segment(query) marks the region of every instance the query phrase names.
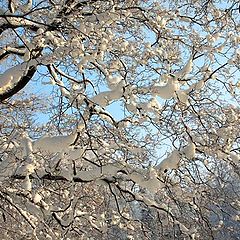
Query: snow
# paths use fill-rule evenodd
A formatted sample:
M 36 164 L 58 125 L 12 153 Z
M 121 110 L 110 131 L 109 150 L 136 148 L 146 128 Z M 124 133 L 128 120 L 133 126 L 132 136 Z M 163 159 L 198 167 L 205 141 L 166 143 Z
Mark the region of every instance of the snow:
M 110 104 L 113 100 L 117 100 L 121 98 L 123 93 L 123 91 L 122 87 L 119 86 L 117 87 L 111 91 L 106 91 L 102 92 L 91 98 L 91 102 L 92 101 L 97 104 L 104 108 Z
M 196 151 L 196 147 L 194 143 L 190 142 L 183 150 L 183 152 L 188 159 L 193 159 L 195 156 Z
M 52 240 L 52 237 L 48 234 L 46 234 L 45 239 L 48 240 Z
M 173 152 L 165 159 L 159 164 L 157 168 L 158 168 L 163 171 L 167 169 L 167 170 L 170 169 L 177 169 L 180 161 L 180 154 L 178 150 L 173 150 Z
M 153 112 L 158 113 L 161 109 L 162 108 L 156 97 L 153 97 L 149 102 L 143 103 L 138 104 L 139 107 L 141 108 L 146 112 Z M 136 106 L 137 106 L 135 102 L 135 108 L 136 110 Z
M 14 174 L 15 172 L 16 166 L 17 168 L 17 163 L 12 160 L 13 159 L 8 158 L 3 161 L 0 161 L 0 181 L 3 181 L 8 177 Z
M 48 136 L 44 136 L 40 138 L 33 143 L 33 149 L 35 152 L 38 151 L 46 152 L 51 153 L 55 153 L 65 151 L 69 148 L 70 144 L 72 144 L 76 138 L 76 133 L 64 136 L 61 136 L 63 135 L 50 137 Z
M 149 179 L 145 179 L 141 174 L 137 173 L 133 173 L 129 174 L 129 178 L 134 182 L 140 186 L 140 187 L 145 188 L 152 193 L 156 193 L 162 186 L 162 184 L 157 178 L 157 174 L 155 169 L 151 168 L 149 170 Z
M 39 24 L 35 22 L 25 18 L 16 16 L 17 17 L 13 16 L 8 16 L 10 17 L 7 17 L 4 19 L 6 23 L 9 23 L 15 26 L 23 27 L 24 26 L 30 26 L 41 27 L 41 24 Z
M 108 105 L 109 105 L 110 100 L 108 95 L 109 91 L 104 91 L 106 92 L 102 92 L 91 98 L 91 102 L 92 100 L 93 102 L 98 104 L 99 105 L 104 108 L 105 107 Z
M 30 60 L 32 61 L 22 63 L 7 70 L 2 74 L 0 76 L 0 94 L 14 87 L 14 86 L 24 75 L 29 68 L 27 67 L 32 66 L 37 64 L 36 60 Z
M 126 105 L 128 111 L 131 112 L 136 112 L 137 108 L 137 103 L 133 100 L 129 99 L 131 100 L 127 100 Z
M 79 159 L 81 158 L 86 148 L 84 146 L 83 148 L 71 149 L 67 152 L 67 154 L 68 158 L 72 160 Z
M 188 61 L 187 63 L 179 72 L 175 73 L 175 77 L 178 78 L 185 78 L 187 75 L 188 74 L 192 71 L 193 65 L 192 56 L 191 56 Z
M 29 177 L 29 175 L 27 175 L 23 181 L 22 184 L 23 189 L 28 190 L 26 191 L 31 191 L 32 187 L 32 185 L 31 181 Z
M 36 193 L 33 198 L 34 203 L 36 204 L 40 202 L 42 198 L 42 196 L 38 193 Z
M 181 90 L 177 90 L 176 92 L 176 96 L 174 96 L 178 99 L 179 99 L 180 102 L 185 104 L 188 105 L 189 104 L 188 99 L 189 96 L 188 95 L 185 91 Z
M 38 219 L 43 217 L 43 214 L 39 206 L 37 205 L 33 202 L 27 201 L 29 202 L 25 202 L 25 206 L 28 211 L 29 215 L 30 213 L 32 217 L 33 215 L 35 218 L 39 218 Z
M 183 224 L 177 220 L 175 221 L 178 225 L 179 223 L 180 228 L 183 233 L 189 233 L 189 229 Z
M 1 55 L 8 51 L 11 52 L 19 54 L 24 54 L 26 50 L 24 49 L 19 48 L 21 49 L 19 49 L 12 46 L 6 46 L 1 49 L 0 50 L 0 55 Z M 3 58 L 0 62 L 5 60 L 5 58 Z
M 30 163 L 25 166 L 25 167 L 27 174 L 30 174 L 34 172 L 35 168 L 34 164 Z
M 150 103 L 149 103 L 151 107 L 152 109 L 153 107 L 153 109 L 158 111 L 158 110 L 162 109 L 162 107 L 160 103 L 159 102 L 156 97 L 153 97 L 150 101 Z
M 179 87 L 178 86 L 178 81 L 172 80 L 174 79 L 169 79 L 166 85 L 164 86 L 156 86 L 156 85 L 152 87 L 152 91 L 153 95 L 156 95 L 162 98 L 163 99 L 169 99 L 175 96 L 175 91 L 177 91 Z
M 78 177 L 85 181 L 90 181 L 95 180 L 102 177 L 103 176 L 112 176 L 116 175 L 120 168 L 110 164 L 105 166 L 95 168 L 91 170 L 85 171 L 79 171 L 76 177 Z
M 30 156 L 30 154 L 31 154 L 33 150 L 32 145 L 32 141 L 26 133 L 25 132 L 22 139 L 22 143 L 24 151 L 24 156 Z
M 202 80 L 201 80 L 195 84 L 195 88 L 196 90 L 200 90 L 204 87 L 205 83 L 204 79 Z
M 240 159 L 239 155 L 236 154 L 231 152 L 230 154 L 229 152 L 230 157 L 235 164 L 238 164 L 240 160 Z
M 69 98 L 71 97 L 70 93 L 65 86 L 62 80 L 60 80 L 56 71 L 53 65 L 50 65 L 51 73 L 51 74 L 53 78 L 52 80 L 50 77 L 50 84 L 54 85 L 57 84 L 60 88 L 61 94 L 66 97 Z M 62 73 L 62 71 L 58 70 L 57 70 L 61 75 Z M 64 76 L 66 76 L 65 74 Z
M 22 161 L 22 165 L 15 170 L 15 174 L 25 176 L 27 176 L 35 172 L 36 166 L 36 165 L 32 163 L 28 163 L 27 161 L 29 161 L 29 159 L 26 159 L 23 163 Z M 33 160 L 31 159 L 30 159 L 31 162 Z
M 73 178 L 73 172 L 72 168 L 66 167 L 62 167 L 61 170 L 61 176 L 62 176 L 68 180 L 69 181 L 71 181 Z
M 76 216 L 80 217 L 81 216 L 89 214 L 87 213 L 89 212 L 79 210 L 75 210 L 77 211 L 75 212 Z
M 32 5 L 32 0 L 28 0 L 26 5 L 25 3 L 23 6 L 23 10 L 25 11 L 29 11 L 31 9 Z

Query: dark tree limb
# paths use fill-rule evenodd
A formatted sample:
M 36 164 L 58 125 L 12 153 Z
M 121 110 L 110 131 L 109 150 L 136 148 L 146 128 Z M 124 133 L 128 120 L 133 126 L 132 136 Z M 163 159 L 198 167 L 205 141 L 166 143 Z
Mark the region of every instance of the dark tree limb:
M 30 175 L 30 179 L 38 179 L 42 180 L 59 181 L 69 181 L 68 179 L 63 176 L 57 175 L 46 174 L 41 177 L 36 177 L 32 175 Z M 94 181 L 95 180 L 86 180 L 82 179 L 79 177 L 73 177 L 73 181 L 75 182 L 79 182 L 86 183 Z M 15 175 L 11 176 L 11 178 L 17 180 L 21 180 L 25 179 L 25 176 L 23 175 Z

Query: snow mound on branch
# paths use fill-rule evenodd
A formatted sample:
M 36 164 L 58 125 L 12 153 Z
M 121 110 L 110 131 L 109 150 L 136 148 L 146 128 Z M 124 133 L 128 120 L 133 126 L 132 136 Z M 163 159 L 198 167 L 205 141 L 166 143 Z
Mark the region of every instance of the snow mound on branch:
M 90 181 L 95 180 L 102 177 L 103 176 L 113 176 L 117 174 L 117 172 L 122 168 L 116 167 L 118 166 L 110 165 L 110 164 L 105 166 L 99 167 L 97 167 L 91 170 L 86 171 L 82 171 L 78 172 L 77 177 L 81 178 L 83 181 Z
M 69 151 L 67 153 L 68 158 L 72 160 L 78 159 L 81 158 L 86 148 L 84 146 L 83 148 L 71 149 L 69 149 Z
M 33 150 L 35 151 L 39 151 L 51 153 L 55 153 L 65 151 L 69 148 L 70 144 L 72 144 L 76 138 L 76 133 L 73 134 L 65 136 L 55 136 L 51 137 L 47 136 L 44 136 L 35 141 L 33 145 Z
M 172 79 L 169 79 L 166 85 L 164 86 L 153 86 L 152 88 L 152 92 L 153 94 L 158 96 L 162 98 L 163 99 L 169 99 L 175 96 L 175 92 L 179 89 L 178 83 L 179 82 Z
M 149 192 L 154 193 L 155 193 L 163 186 L 161 182 L 157 179 L 157 174 L 155 169 L 151 168 L 149 170 L 149 179 L 145 179 L 141 174 L 137 173 L 133 173 L 129 174 L 129 178 L 141 187 L 144 188 L 146 188 Z
M 4 73 L 0 75 L 0 94 L 3 93 L 9 89 L 13 88 L 15 84 L 17 84 L 24 75 L 29 68 L 29 66 L 34 66 L 37 64 L 36 60 L 33 60 L 29 62 L 25 62 L 9 69 L 4 72 Z
M 189 97 L 187 93 L 186 92 L 186 91 L 181 90 L 177 90 L 176 93 L 175 97 L 177 100 L 178 98 L 180 102 L 185 104 L 188 105 L 189 104 L 188 97 Z
M 190 142 L 183 150 L 183 152 L 188 159 L 193 159 L 195 157 L 196 151 L 196 147 L 194 143 L 192 142 Z
M 178 78 L 184 78 L 192 71 L 193 67 L 193 65 L 192 56 L 191 56 L 186 64 L 179 72 L 175 73 L 175 77 Z
M 238 164 L 240 162 L 240 158 L 239 155 L 236 154 L 231 152 L 230 154 L 229 152 L 229 155 L 232 160 L 235 164 Z
M 111 75 L 107 78 L 107 82 L 108 86 L 111 90 L 117 89 L 116 88 L 122 80 L 122 77 L 118 76 L 112 76 Z
M 121 86 L 119 84 L 114 90 L 110 91 L 106 91 L 102 92 L 91 98 L 91 102 L 92 101 L 97 104 L 104 108 L 110 104 L 113 100 L 117 100 L 121 98 L 123 94 L 123 90 Z
M 27 191 L 31 191 L 32 187 L 32 185 L 31 181 L 29 177 L 29 175 L 27 175 L 22 183 L 22 188 L 26 190 Z
M 39 203 L 42 199 L 42 196 L 38 193 L 36 193 L 33 198 L 33 200 L 35 204 Z
M 163 171 L 165 170 L 172 169 L 177 169 L 180 161 L 180 154 L 178 150 L 174 150 L 170 155 L 159 164 L 157 168 L 158 168 Z

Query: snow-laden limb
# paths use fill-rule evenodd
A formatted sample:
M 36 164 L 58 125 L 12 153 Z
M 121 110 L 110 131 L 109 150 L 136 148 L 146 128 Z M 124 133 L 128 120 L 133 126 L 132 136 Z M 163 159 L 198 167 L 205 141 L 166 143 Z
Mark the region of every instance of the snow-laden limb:
M 0 94 L 2 94 L 10 89 L 12 89 L 20 80 L 27 72 L 30 66 L 35 66 L 37 65 L 37 61 L 35 60 L 31 60 L 31 61 L 20 64 L 7 70 L 2 74 L 0 76 Z
M 32 4 L 32 0 L 28 0 L 27 3 L 22 5 L 21 7 L 24 12 L 26 12 L 30 10 L 32 6 L 33 2 Z
M 180 228 L 182 232 L 188 234 L 189 233 L 189 229 L 182 223 L 177 220 L 174 221 L 178 224 L 179 224 Z
M 69 91 L 65 86 L 64 82 L 59 78 L 55 67 L 53 64 L 49 64 L 51 65 L 48 65 L 48 68 L 53 78 L 53 79 L 54 80 L 50 79 L 50 84 L 54 85 L 56 84 L 58 85 L 63 96 L 68 97 L 66 98 L 71 98 L 70 92 Z
M 197 90 L 201 90 L 204 86 L 205 84 L 205 80 L 203 79 L 199 81 L 195 84 L 193 89 Z
M 116 122 L 110 113 L 102 108 L 98 106 L 95 106 L 94 109 L 97 115 L 98 114 L 101 118 L 101 119 L 106 121 L 112 124 L 115 124 Z
M 172 78 L 169 78 L 167 84 L 164 86 L 160 86 L 154 85 L 156 86 L 151 87 L 151 92 L 153 95 L 161 97 L 163 99 L 170 99 L 175 96 L 175 92 L 179 89 L 179 86 L 178 81 Z
M 76 178 L 79 178 L 83 180 L 84 181 L 91 181 L 95 180 L 109 176 L 115 176 L 120 169 L 121 171 L 121 168 L 110 164 L 105 166 L 99 167 L 95 167 L 94 169 L 86 171 L 79 171 L 76 176 Z
M 112 101 L 117 100 L 121 98 L 123 94 L 122 82 L 121 82 L 113 89 L 114 90 L 101 92 L 95 96 L 91 98 L 91 101 L 99 105 L 104 108 L 109 105 Z
M 36 56 L 40 66 L 51 66 L 47 69 L 41 67 L 36 75 L 37 86 L 46 83 L 45 79 L 52 75 L 50 79 L 52 86 L 47 86 L 47 91 L 53 88 L 51 100 L 59 106 L 52 111 L 53 104 L 48 98 L 44 99 L 43 113 L 51 113 L 51 118 L 44 123 L 33 122 L 41 109 L 34 95 L 28 102 L 16 100 L 26 98 L 21 95 L 3 102 L 10 110 L 3 108 L 2 114 L 13 121 L 9 125 L 3 118 L 0 132 L 7 135 L 19 130 L 15 141 L 23 143 L 16 150 L 6 145 L 12 140 L 0 139 L 0 176 L 1 184 L 0 195 L 5 190 L 7 195 L 14 189 L 17 196 L 13 201 L 18 202 L 22 209 L 38 217 L 37 230 L 38 238 L 55 239 L 63 238 L 76 239 L 104 239 L 108 236 L 115 238 L 133 238 L 164 239 L 168 233 L 168 238 L 187 238 L 192 227 L 197 228 L 197 238 L 208 235 L 211 230 L 206 224 L 211 211 L 205 209 L 206 203 L 220 209 L 222 196 L 214 177 L 215 172 L 220 173 L 222 179 L 226 174 L 216 171 L 219 165 L 235 170 L 239 162 L 239 134 L 235 133 L 239 124 L 238 117 L 230 118 L 227 110 L 228 99 L 220 102 L 224 92 L 231 91 L 235 95 L 233 100 L 239 101 L 234 75 L 237 51 L 239 40 L 238 34 L 231 19 L 238 10 L 235 2 L 227 15 L 217 4 L 209 4 L 209 11 L 204 12 L 201 19 L 190 14 L 193 11 L 201 12 L 203 6 L 196 1 L 182 6 L 181 0 L 169 5 L 163 1 L 88 1 L 84 0 L 56 1 L 22 1 L 12 0 L 17 6 L 15 14 L 7 16 L 12 23 L 7 23 L 5 7 L 0 25 L 4 47 L 21 45 L 21 52 L 15 49 L 9 49 L 10 54 L 0 50 L 0 60 L 7 56 L 6 64 L 13 60 L 13 65 Z M 30 229 L 21 216 L 8 206 L 3 205 L 0 211 L 0 226 L 8 232 L 13 232 L 21 238 L 27 238 L 23 229 Z M 46 132 L 52 133 L 57 130 L 65 134 L 74 125 L 78 125 L 76 138 L 69 140 L 70 136 L 46 136 L 34 141 L 30 139 L 21 139 L 23 128 L 32 136 L 41 136 Z M 209 72 L 204 66 L 217 69 L 221 61 L 228 62 L 219 72 L 219 77 L 212 79 L 213 71 Z M 175 146 L 161 164 L 157 155 L 166 154 L 166 148 L 170 145 Z M 121 116 L 116 116 L 115 108 L 107 107 L 114 101 L 121 112 Z M 204 174 L 201 170 L 207 159 L 210 163 Z M 40 27 L 26 21 L 18 22 L 17 18 L 39 23 Z M 216 48 L 226 40 L 224 51 Z M 217 40 L 217 28 L 221 28 L 221 39 Z M 186 138 L 189 134 L 188 125 L 193 136 L 186 143 Z M 156 162 L 160 163 L 156 168 L 146 168 Z M 230 202 L 232 206 L 237 198 L 234 194 Z M 231 28 L 234 32 L 228 38 L 227 33 Z M 162 174 L 169 169 L 177 169 L 167 174 Z M 196 208 L 189 205 L 194 199 Z M 134 206 L 139 217 L 134 217 Z M 29 11 L 23 6 L 29 2 Z M 34 77 L 26 72 L 22 76 Z M 112 222 L 117 211 L 118 219 Z M 218 158 L 225 159 L 221 163 L 217 162 Z M 195 140 L 195 134 L 202 142 Z M 18 224 L 8 224 L 16 220 Z M 115 121 L 123 116 L 124 120 Z M 119 236 L 114 236 L 115 232 L 119 232 Z M 175 219 L 169 220 L 173 214 Z M 22 183 L 27 184 L 21 189 Z
M 55 153 L 65 151 L 67 151 L 69 147 L 74 141 L 76 139 L 77 135 L 78 134 L 74 133 L 69 135 L 64 136 L 60 135 L 61 136 L 54 136 L 52 137 L 48 136 L 44 136 L 40 138 L 33 143 L 33 151 L 36 152 L 38 151 L 50 153 Z
M 145 112 L 148 112 L 159 113 L 159 111 L 160 111 L 162 107 L 156 97 L 152 97 L 149 102 L 137 104 L 135 105 L 137 106 L 142 110 Z
M 21 16 L 14 16 L 6 15 L 6 17 L 4 19 L 4 23 L 5 25 L 9 25 L 9 27 L 15 27 L 13 28 L 22 27 L 29 27 L 33 29 L 37 29 L 36 30 L 42 26 L 43 25 L 45 24 L 38 23 L 29 19 L 25 18 Z
M 179 165 L 180 159 L 180 154 L 178 150 L 173 150 L 173 152 L 157 166 L 156 169 L 159 169 L 161 172 L 166 170 L 173 169 L 177 169 Z
M 79 159 L 81 158 L 86 149 L 86 147 L 80 147 L 78 148 L 69 148 L 68 152 L 67 150 L 66 153 L 66 157 L 72 160 Z
M 25 51 L 24 47 L 20 46 L 19 47 L 11 46 L 11 45 L 0 49 L 0 62 L 1 64 L 3 60 L 4 61 L 7 58 L 9 54 L 15 54 L 21 56 L 23 56 L 25 54 L 26 50 Z
M 154 169 L 150 169 L 150 174 L 149 178 L 145 178 L 142 174 L 135 172 L 132 173 L 128 175 L 129 179 L 130 179 L 142 188 L 144 188 L 148 190 L 150 192 L 154 194 L 155 193 L 160 190 L 163 186 L 163 185 L 157 177 L 156 170 Z
M 174 220 L 174 216 L 171 211 L 171 210 L 167 204 L 163 203 L 160 204 L 155 201 L 152 197 L 147 194 L 142 194 L 135 192 L 133 192 L 127 188 L 128 189 L 124 189 L 119 185 L 117 185 L 117 187 L 118 189 L 124 191 L 122 192 L 127 192 L 131 195 L 133 196 L 136 201 L 142 202 L 147 206 L 156 210 L 164 211 L 166 213 L 171 217 L 170 220 Z
M 23 150 L 23 156 L 29 157 L 32 154 L 33 150 L 32 143 L 32 139 L 27 135 L 29 134 L 24 133 L 23 136 L 22 140 Z

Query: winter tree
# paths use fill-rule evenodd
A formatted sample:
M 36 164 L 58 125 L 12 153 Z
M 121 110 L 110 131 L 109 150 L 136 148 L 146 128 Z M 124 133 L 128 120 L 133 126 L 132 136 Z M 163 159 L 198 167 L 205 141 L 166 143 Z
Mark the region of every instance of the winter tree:
M 1 63 L 0 90 L 0 239 L 7 239 L 200 239 L 239 239 L 240 203 L 239 177 L 240 137 L 239 129 L 240 121 L 240 77 L 239 73 L 240 63 L 240 6 L 238 1 L 150 0 L 34 0 L 2 0 L 0 4 L 0 59 Z

